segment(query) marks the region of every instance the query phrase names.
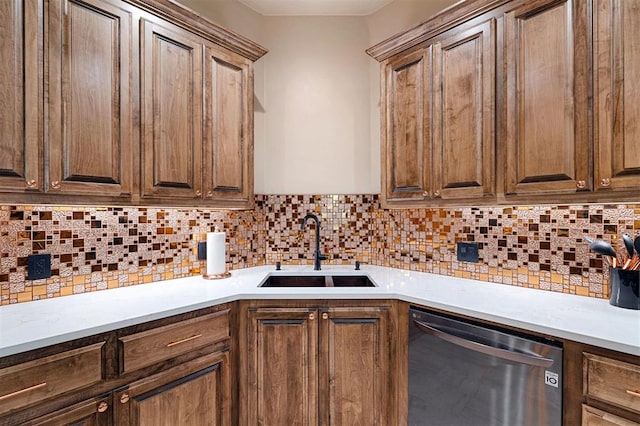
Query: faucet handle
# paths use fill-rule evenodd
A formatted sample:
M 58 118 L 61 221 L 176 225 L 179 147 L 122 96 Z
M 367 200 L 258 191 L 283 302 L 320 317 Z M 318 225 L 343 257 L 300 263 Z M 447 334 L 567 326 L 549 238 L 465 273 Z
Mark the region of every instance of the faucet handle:
M 321 260 L 326 260 L 329 258 L 326 255 L 322 254 L 318 254 L 318 259 Z

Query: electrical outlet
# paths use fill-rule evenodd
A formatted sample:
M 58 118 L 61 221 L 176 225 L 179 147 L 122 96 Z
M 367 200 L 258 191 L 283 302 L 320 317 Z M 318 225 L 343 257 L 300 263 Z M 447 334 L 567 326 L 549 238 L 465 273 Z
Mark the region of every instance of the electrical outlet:
M 198 260 L 206 260 L 206 245 L 207 245 L 206 241 L 202 242 L 198 242 L 197 257 Z
M 479 263 L 478 243 L 472 242 L 457 242 L 457 260 L 460 261 L 474 263 Z
M 34 280 L 47 278 L 51 277 L 51 254 L 33 254 L 28 256 L 27 261 L 27 280 Z

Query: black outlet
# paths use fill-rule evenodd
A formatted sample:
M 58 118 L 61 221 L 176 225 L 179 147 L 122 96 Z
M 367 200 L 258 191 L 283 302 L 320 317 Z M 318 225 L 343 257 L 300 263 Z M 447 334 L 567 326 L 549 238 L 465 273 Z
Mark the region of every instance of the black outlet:
M 457 260 L 460 261 L 474 263 L 479 263 L 478 243 L 472 242 L 458 242 L 457 245 Z
M 28 256 L 27 261 L 27 280 L 32 280 L 43 279 L 51 277 L 51 254 L 34 254 Z
M 198 242 L 197 259 L 200 260 L 206 260 L 206 245 L 207 245 L 206 241 L 202 242 Z

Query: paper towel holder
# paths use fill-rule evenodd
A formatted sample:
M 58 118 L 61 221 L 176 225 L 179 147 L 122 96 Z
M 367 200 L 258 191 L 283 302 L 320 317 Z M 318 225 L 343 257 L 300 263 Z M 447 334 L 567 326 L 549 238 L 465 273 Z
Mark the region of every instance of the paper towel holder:
M 219 274 L 209 275 L 205 273 L 202 276 L 204 279 L 211 280 L 223 279 L 231 277 L 231 273 L 230 271 L 226 271 L 225 273 Z

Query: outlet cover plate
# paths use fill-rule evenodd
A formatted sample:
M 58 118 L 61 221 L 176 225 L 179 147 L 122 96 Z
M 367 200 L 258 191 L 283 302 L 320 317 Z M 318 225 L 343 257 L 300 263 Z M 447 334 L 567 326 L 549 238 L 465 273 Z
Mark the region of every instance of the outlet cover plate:
M 457 260 L 463 262 L 478 263 L 479 261 L 479 256 L 478 243 L 474 242 L 457 242 Z
M 43 279 L 51 277 L 51 254 L 33 254 L 28 256 L 27 261 L 27 280 L 32 280 Z

